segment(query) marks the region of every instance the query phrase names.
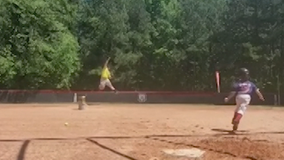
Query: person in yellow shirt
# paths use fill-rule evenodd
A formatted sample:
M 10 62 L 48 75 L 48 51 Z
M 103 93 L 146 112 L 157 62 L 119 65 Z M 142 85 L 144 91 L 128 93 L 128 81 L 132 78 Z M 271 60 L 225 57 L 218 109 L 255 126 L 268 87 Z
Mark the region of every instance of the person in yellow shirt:
M 110 58 L 108 58 L 104 65 L 103 70 L 102 68 L 100 83 L 99 88 L 100 90 L 104 90 L 106 85 L 107 87 L 111 88 L 110 89 L 116 93 L 117 91 L 113 86 L 111 82 L 110 83 L 111 75 L 111 74 L 108 68 L 108 65 Z

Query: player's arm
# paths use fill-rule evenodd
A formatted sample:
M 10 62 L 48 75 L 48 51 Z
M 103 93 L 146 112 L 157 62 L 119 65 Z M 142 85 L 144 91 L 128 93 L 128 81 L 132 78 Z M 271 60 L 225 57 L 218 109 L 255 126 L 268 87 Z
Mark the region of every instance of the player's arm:
M 106 61 L 104 65 L 104 67 L 107 67 L 110 59 L 112 58 L 109 57 Z
M 235 83 L 234 85 L 233 83 L 232 90 L 229 94 L 224 100 L 226 102 L 227 102 L 235 96 L 237 92 L 237 88 L 236 90 L 237 87 Z
M 236 95 L 236 91 L 231 91 L 227 97 L 225 98 L 225 102 L 227 102 L 231 99 Z
M 260 91 L 258 87 L 253 83 L 252 82 L 252 86 L 255 93 L 256 93 L 260 100 L 264 101 L 265 100 L 263 95 Z
M 255 87 L 256 88 L 255 91 L 255 92 L 258 96 L 260 100 L 264 101 L 265 100 L 263 95 L 260 91 L 259 89 Z

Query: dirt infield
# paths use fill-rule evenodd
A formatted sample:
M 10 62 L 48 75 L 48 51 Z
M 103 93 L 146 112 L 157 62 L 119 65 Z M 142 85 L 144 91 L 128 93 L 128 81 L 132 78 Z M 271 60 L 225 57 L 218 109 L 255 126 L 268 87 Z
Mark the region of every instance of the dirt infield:
M 231 128 L 230 122 L 234 108 L 230 106 L 174 105 L 158 104 L 109 104 L 91 105 L 85 110 L 81 111 L 77 110 L 77 105 L 73 104 L 18 104 L 16 105 L 0 104 L 0 160 L 151 160 L 184 160 L 187 158 L 169 156 L 162 152 L 163 149 L 194 148 L 198 148 L 205 151 L 204 156 L 199 160 L 284 160 L 284 108 L 274 108 L 250 107 L 247 112 L 241 123 L 239 132 L 235 135 L 228 133 Z

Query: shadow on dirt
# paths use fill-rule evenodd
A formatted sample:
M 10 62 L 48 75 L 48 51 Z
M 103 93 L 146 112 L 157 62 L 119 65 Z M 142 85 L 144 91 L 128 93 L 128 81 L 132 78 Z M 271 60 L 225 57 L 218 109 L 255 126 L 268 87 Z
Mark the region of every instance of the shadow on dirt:
M 34 141 L 38 141 L 36 140 L 45 141 L 60 140 L 64 141 L 71 140 L 75 140 L 92 139 L 137 139 L 154 138 L 161 138 L 166 137 L 170 138 L 187 137 L 207 137 L 227 135 L 228 134 L 213 134 L 195 135 L 182 135 L 172 134 L 174 135 L 167 134 L 169 135 L 166 134 L 162 135 L 150 135 L 132 136 L 90 136 L 80 137 L 62 138 L 55 137 L 53 138 L 39 138 L 21 139 L 0 139 L 0 142 L 17 142 Z
M 235 131 L 233 134 L 232 131 L 233 130 L 222 129 L 214 128 L 210 130 L 217 132 L 226 133 L 230 135 L 232 134 L 236 135 L 263 135 L 267 134 L 265 135 L 270 134 L 284 134 L 284 131 L 280 131 L 264 132 L 251 132 L 247 130 L 241 130 Z
M 24 143 L 22 145 L 17 157 L 17 160 L 24 160 L 25 158 L 25 153 L 27 149 L 29 144 L 30 144 L 31 141 L 29 140 L 28 140 L 24 141 Z
M 221 129 L 213 128 L 215 129 L 210 129 L 215 132 L 220 132 L 217 134 L 204 134 L 200 135 L 186 134 L 165 134 L 157 135 L 153 134 L 151 135 L 131 136 L 86 136 L 79 137 L 63 138 L 56 137 L 52 138 L 39 138 L 21 139 L 0 139 L 0 142 L 23 142 L 28 141 L 45 140 L 49 141 L 50 140 L 71 140 L 90 139 L 128 139 L 155 138 L 161 138 L 166 137 L 170 138 L 187 137 L 206 137 L 225 136 L 231 134 L 232 131 L 231 130 Z M 236 131 L 236 135 L 251 135 L 260 134 L 258 135 L 265 134 L 284 134 L 284 131 L 263 132 L 251 132 L 247 130 L 238 130 L 240 131 Z
M 102 148 L 118 155 L 127 159 L 132 160 L 136 160 L 138 159 L 134 158 L 122 153 L 108 147 L 92 139 L 88 138 L 86 140 L 92 143 L 97 145 L 98 146 Z
M 50 141 L 57 140 L 84 140 L 84 139 L 104 149 L 130 160 L 137 160 L 134 158 L 119 152 L 104 145 L 100 143 L 93 139 L 147 139 L 159 141 L 169 143 L 182 145 L 192 147 L 198 148 L 223 154 L 229 155 L 232 157 L 237 157 L 239 156 L 233 154 L 213 149 L 209 148 L 206 148 L 192 144 L 187 144 L 179 143 L 168 140 L 160 139 L 161 138 L 165 138 L 165 137 L 169 138 L 188 137 L 216 137 L 220 136 L 237 135 L 253 135 L 260 134 L 258 135 L 265 134 L 284 134 L 284 132 L 279 131 L 273 132 L 252 132 L 245 130 L 240 130 L 234 133 L 230 130 L 214 128 L 210 130 L 215 132 L 219 132 L 219 134 L 215 134 L 193 135 L 175 135 L 177 134 L 169 135 L 153 135 L 131 136 L 94 136 L 84 137 L 62 138 L 43 138 L 21 139 L 0 139 L 0 142 L 23 142 L 22 146 L 18 154 L 18 156 L 17 160 L 24 160 L 25 158 L 25 153 L 31 141 L 42 140 Z M 241 157 L 253 160 L 255 159 L 252 157 Z

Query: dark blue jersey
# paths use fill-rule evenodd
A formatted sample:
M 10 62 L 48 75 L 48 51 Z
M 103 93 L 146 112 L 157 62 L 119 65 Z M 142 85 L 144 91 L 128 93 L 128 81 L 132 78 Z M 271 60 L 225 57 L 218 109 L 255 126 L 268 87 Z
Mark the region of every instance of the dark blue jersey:
M 257 89 L 256 85 L 253 82 L 249 81 L 238 81 L 234 83 L 233 87 L 233 91 L 236 91 L 238 95 L 239 94 L 247 94 L 251 95 L 255 93 Z

